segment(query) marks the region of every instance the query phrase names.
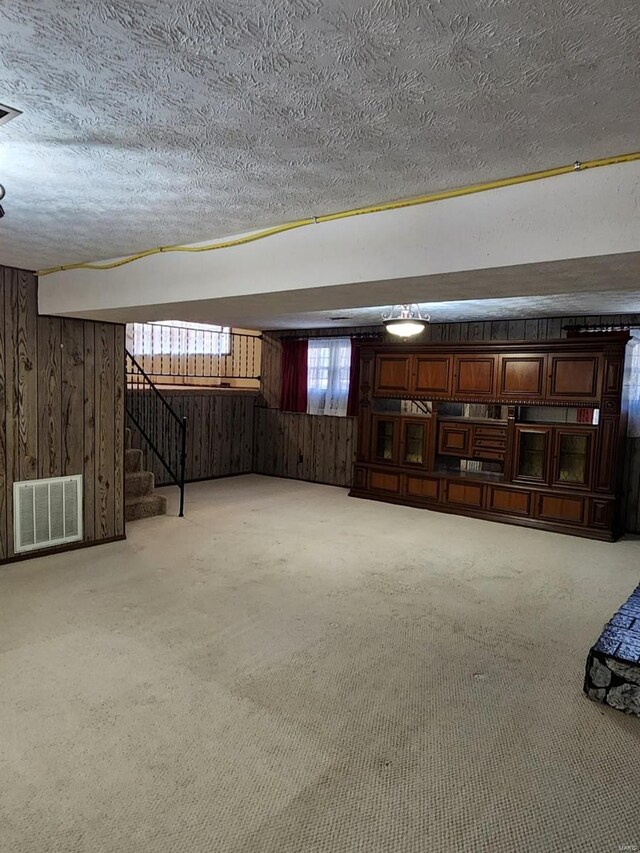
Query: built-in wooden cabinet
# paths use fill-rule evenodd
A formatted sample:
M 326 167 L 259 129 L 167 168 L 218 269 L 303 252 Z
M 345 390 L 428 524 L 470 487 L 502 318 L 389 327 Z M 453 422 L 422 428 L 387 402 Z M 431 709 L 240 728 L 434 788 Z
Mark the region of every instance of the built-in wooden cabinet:
M 439 499 L 440 487 L 442 483 L 442 478 L 435 477 L 417 476 L 413 474 L 406 474 L 406 495 L 410 498 L 417 498 L 432 501 L 436 501 Z
M 569 402 L 578 400 L 583 402 L 596 400 L 599 396 L 599 385 L 601 358 L 601 354 L 550 354 L 549 359 L 548 384 L 547 398 L 551 401 Z
M 458 422 L 440 422 L 438 432 L 438 453 L 444 455 L 449 455 L 466 457 L 471 456 L 472 425 Z
M 560 341 L 474 344 L 374 345 L 362 349 L 363 364 L 374 364 L 373 376 L 367 368 L 361 387 L 358 460 L 354 473 L 353 495 L 482 517 L 607 540 L 617 537 L 622 448 L 625 432 L 625 414 L 622 387 L 627 333 L 584 335 Z
M 585 498 L 581 497 L 549 493 L 542 493 L 537 496 L 537 503 L 536 518 L 539 519 L 562 524 L 582 525 L 585 517 Z
M 556 428 L 554 430 L 554 448 L 552 460 L 552 470 L 551 485 L 582 488 L 586 488 L 590 485 L 591 464 L 593 448 L 594 431 L 590 429 L 570 428 Z
M 541 485 L 547 483 L 549 478 L 551 438 L 551 428 L 543 426 L 521 425 L 515 425 L 515 447 L 513 480 Z
M 417 355 L 414 359 L 413 372 L 414 380 L 412 386 L 412 391 L 421 396 L 427 395 L 434 396 L 449 396 L 451 392 L 453 369 L 452 356 L 423 356 Z
M 401 422 L 401 432 L 400 453 L 401 465 L 410 466 L 425 467 L 427 460 L 427 445 L 428 433 L 430 421 L 425 418 L 417 419 L 403 418 Z
M 460 399 L 491 398 L 496 397 L 496 370 L 497 356 L 491 355 L 477 355 L 454 355 L 454 381 L 453 396 Z
M 410 390 L 413 364 L 413 356 L 409 354 L 404 355 L 386 354 L 377 354 L 375 361 L 375 387 L 376 393 L 389 394 L 408 394 Z
M 400 423 L 396 418 L 390 417 L 383 417 L 375 415 L 373 419 L 372 439 L 373 445 L 371 455 L 374 461 L 393 464 L 397 464 L 398 460 L 400 429 Z
M 506 354 L 499 356 L 498 369 L 498 389 L 497 394 L 501 399 L 532 400 L 538 400 L 544 398 L 546 375 L 546 354 Z
M 487 509 L 499 513 L 527 517 L 531 515 L 532 501 L 532 493 L 528 490 L 520 490 L 504 486 L 488 485 L 487 489 L 488 493 Z

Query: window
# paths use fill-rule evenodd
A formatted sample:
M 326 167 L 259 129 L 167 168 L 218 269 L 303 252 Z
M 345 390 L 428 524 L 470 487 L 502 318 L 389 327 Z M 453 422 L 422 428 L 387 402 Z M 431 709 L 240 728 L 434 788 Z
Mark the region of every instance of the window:
M 231 351 L 230 327 L 178 321 L 160 321 L 162 322 L 133 323 L 133 355 L 139 355 L 229 355 Z
M 351 342 L 349 338 L 318 338 L 309 340 L 308 345 L 307 389 L 307 413 L 323 415 L 346 415 L 348 402 L 351 356 Z

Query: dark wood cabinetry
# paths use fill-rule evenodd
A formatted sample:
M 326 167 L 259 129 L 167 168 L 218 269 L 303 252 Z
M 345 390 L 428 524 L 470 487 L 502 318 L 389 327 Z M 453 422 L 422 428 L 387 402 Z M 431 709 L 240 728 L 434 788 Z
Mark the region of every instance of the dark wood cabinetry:
M 447 396 L 451 393 L 452 373 L 452 360 L 450 356 L 435 357 L 431 356 L 416 356 L 414 362 L 414 374 L 413 391 L 419 395 L 440 395 Z
M 361 385 L 360 442 L 352 495 L 470 515 L 607 540 L 616 538 L 625 414 L 622 387 L 627 333 L 585 335 L 560 341 L 477 344 L 377 345 L 362 348 L 363 364 L 374 364 L 373 375 Z
M 427 445 L 429 425 L 429 420 L 425 419 L 415 419 L 403 418 L 401 422 L 401 430 L 400 453 L 401 464 L 408 466 L 425 466 L 427 458 Z
M 454 397 L 464 399 L 483 397 L 491 398 L 495 396 L 496 356 L 468 355 L 470 356 L 454 355 Z
M 498 396 L 505 399 L 526 399 L 537 400 L 543 398 L 545 389 L 546 355 L 542 354 L 524 354 L 520 355 L 499 355 L 499 375 Z
M 438 453 L 441 454 L 459 456 L 469 456 L 471 452 L 472 425 L 454 422 L 443 422 L 439 424 L 438 441 Z
M 380 394 L 388 394 L 409 393 L 410 389 L 413 361 L 413 357 L 409 355 L 378 354 L 375 361 L 375 384 L 376 392 Z
M 600 371 L 601 356 L 597 354 L 573 355 L 560 355 L 554 354 L 549 357 L 549 372 L 548 399 L 554 401 L 595 401 L 599 395 L 598 383 Z

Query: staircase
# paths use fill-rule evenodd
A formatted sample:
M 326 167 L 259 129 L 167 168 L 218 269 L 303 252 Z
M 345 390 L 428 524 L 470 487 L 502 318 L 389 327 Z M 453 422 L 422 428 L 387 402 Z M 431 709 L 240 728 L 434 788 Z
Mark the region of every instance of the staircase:
M 127 382 L 125 397 L 125 410 L 131 427 L 135 429 L 148 453 L 152 453 L 154 460 L 160 463 L 173 483 L 179 488 L 179 517 L 184 516 L 185 471 L 186 459 L 187 420 L 176 412 L 130 352 L 125 349 Z M 125 469 L 125 516 L 127 521 L 166 514 L 166 498 L 154 493 L 154 477 L 152 473 L 142 470 L 142 450 L 131 449 L 131 428 L 126 433 Z
M 154 473 L 142 470 L 143 450 L 131 448 L 131 431 L 128 427 L 125 431 L 125 518 L 127 522 L 166 514 L 166 497 L 155 493 Z

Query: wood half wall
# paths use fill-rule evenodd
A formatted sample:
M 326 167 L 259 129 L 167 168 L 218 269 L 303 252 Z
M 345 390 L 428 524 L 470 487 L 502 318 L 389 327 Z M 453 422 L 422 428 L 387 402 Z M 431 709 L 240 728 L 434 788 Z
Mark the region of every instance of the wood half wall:
M 113 324 L 37 315 L 37 280 L 32 273 L 0 266 L 0 563 L 14 558 L 13 484 L 20 481 L 78 474 L 83 474 L 84 544 L 95 544 L 124 537 L 123 461 L 124 431 L 124 326 Z M 45 551 L 36 551 L 28 556 L 40 556 Z
M 275 331 L 263 333 L 262 345 L 261 395 L 256 412 L 254 463 L 256 473 L 293 478 L 340 486 L 350 486 L 357 438 L 357 418 L 333 417 L 281 412 L 279 408 L 281 369 L 281 340 L 286 337 L 348 337 L 354 334 L 378 334 L 382 340 L 389 340 L 381 326 L 370 327 Z M 610 315 L 441 323 L 430 324 L 420 340 L 424 342 L 551 340 L 566 337 L 564 326 L 587 325 L 619 325 L 640 326 L 640 314 L 628 315 Z M 640 533 L 640 437 L 631 437 L 627 439 L 623 504 L 627 532 Z
M 186 481 L 195 481 L 251 473 L 254 467 L 254 415 L 256 407 L 257 391 L 236 389 L 230 390 L 197 388 L 183 389 L 162 388 L 163 396 L 180 417 L 187 417 L 187 440 Z M 143 468 L 154 473 L 155 483 L 160 486 L 172 483 L 171 478 L 128 418 L 128 426 L 132 427 L 132 446 L 143 450 Z M 149 393 L 144 390 L 135 393 Z

